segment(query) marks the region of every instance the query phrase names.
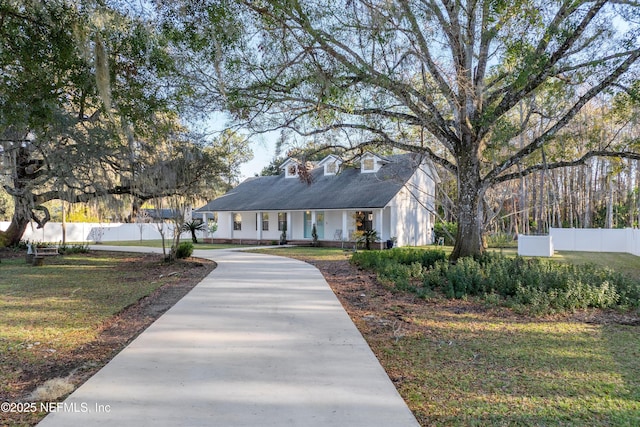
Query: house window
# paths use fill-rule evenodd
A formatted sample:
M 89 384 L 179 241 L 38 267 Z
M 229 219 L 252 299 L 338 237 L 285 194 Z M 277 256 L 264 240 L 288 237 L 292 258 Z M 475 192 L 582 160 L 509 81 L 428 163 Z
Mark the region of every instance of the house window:
M 260 214 L 261 216 L 262 226 L 262 230 L 264 231 L 268 231 L 269 229 L 269 214 L 267 213 L 257 213 L 256 216 L 256 229 L 257 231 L 258 222 L 260 219 Z
M 237 213 L 235 213 L 233 217 L 233 230 L 236 231 L 240 231 L 242 228 L 242 219 L 241 214 Z
M 286 230 L 287 226 L 287 213 L 285 212 L 279 212 L 278 215 L 278 231 L 282 231 Z
M 337 162 L 332 162 L 326 165 L 326 174 L 336 175 L 338 169 L 338 165 Z
M 373 230 L 373 213 L 370 211 L 357 211 L 355 217 L 356 227 L 358 231 L 369 231 Z
M 293 164 L 292 164 L 287 167 L 287 176 L 296 176 L 297 174 L 297 165 Z
M 362 160 L 362 170 L 365 171 L 374 171 L 374 158 L 372 157 L 367 157 Z

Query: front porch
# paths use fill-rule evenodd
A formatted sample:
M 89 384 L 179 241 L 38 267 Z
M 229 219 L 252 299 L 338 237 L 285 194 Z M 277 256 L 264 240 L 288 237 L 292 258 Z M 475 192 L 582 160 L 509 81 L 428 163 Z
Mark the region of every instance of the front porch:
M 312 230 L 315 225 L 319 246 L 345 247 L 350 243 L 354 243 L 356 239 L 356 231 L 377 230 L 381 242 L 385 242 L 395 237 L 392 216 L 392 210 L 388 207 L 380 209 L 323 210 L 283 211 L 208 212 L 203 212 L 207 222 L 216 222 L 218 227 L 216 233 L 209 233 L 205 238 L 206 242 L 249 244 L 279 244 L 284 231 L 287 242 L 294 244 L 309 245 L 313 242 Z

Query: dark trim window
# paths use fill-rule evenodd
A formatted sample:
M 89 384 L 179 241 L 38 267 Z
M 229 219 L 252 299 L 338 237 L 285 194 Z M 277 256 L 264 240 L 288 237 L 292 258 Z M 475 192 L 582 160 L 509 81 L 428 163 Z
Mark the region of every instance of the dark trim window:
M 262 215 L 261 219 L 262 223 L 262 230 L 264 231 L 268 231 L 269 229 L 269 215 L 268 213 L 264 213 L 260 214 L 261 213 L 256 213 L 256 231 L 258 228 L 258 221 L 260 221 L 260 215 Z
M 373 230 L 373 212 L 369 211 L 358 211 L 355 216 L 356 222 L 356 226 L 358 231 L 369 231 Z
M 233 229 L 234 231 L 238 231 L 242 230 L 242 219 L 241 214 L 237 213 L 235 213 L 233 219 Z
M 287 213 L 285 212 L 279 212 L 278 215 L 278 231 L 282 231 L 286 229 L 287 225 Z

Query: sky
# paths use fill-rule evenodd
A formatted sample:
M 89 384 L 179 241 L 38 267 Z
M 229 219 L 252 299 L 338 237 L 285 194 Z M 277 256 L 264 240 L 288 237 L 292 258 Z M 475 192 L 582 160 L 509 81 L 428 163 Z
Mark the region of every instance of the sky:
M 274 134 L 267 134 L 260 136 L 256 136 L 251 139 L 251 148 L 253 151 L 254 157 L 251 161 L 244 164 L 240 167 L 241 177 L 241 181 L 247 178 L 255 176 L 255 174 L 260 174 L 263 168 L 271 162 L 275 156 L 275 147 L 277 136 Z
M 253 159 L 250 161 L 241 165 L 240 170 L 240 181 L 261 173 L 262 169 L 268 165 L 275 158 L 276 143 L 278 136 L 278 132 L 271 132 L 266 134 L 253 136 L 250 140 L 250 146 L 253 152 Z M 208 131 L 213 132 L 218 132 L 226 128 L 228 117 L 222 113 L 213 113 L 205 123 L 194 123 L 195 128 L 202 126 Z

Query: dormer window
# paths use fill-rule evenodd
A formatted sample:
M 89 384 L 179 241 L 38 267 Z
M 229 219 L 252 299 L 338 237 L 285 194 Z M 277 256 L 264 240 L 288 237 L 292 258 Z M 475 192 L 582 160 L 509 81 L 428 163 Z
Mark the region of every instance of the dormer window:
M 299 176 L 298 175 L 298 163 L 296 160 L 289 158 L 280 166 L 280 170 L 284 170 L 286 179 L 287 178 L 291 178 Z
M 316 166 L 324 168 L 324 175 L 335 175 L 339 173 L 340 167 L 343 162 L 338 156 L 331 154 L 321 160 Z
M 380 168 L 382 164 L 382 159 L 377 156 L 370 153 L 365 153 L 361 158 L 360 162 L 361 164 L 361 173 L 372 173 L 377 172 Z
M 335 175 L 338 171 L 338 166 L 337 162 L 330 162 L 332 163 L 328 163 L 325 167 L 325 175 Z
M 374 169 L 375 163 L 374 165 L 374 160 L 371 156 L 362 160 L 362 171 L 365 172 L 372 172 Z

